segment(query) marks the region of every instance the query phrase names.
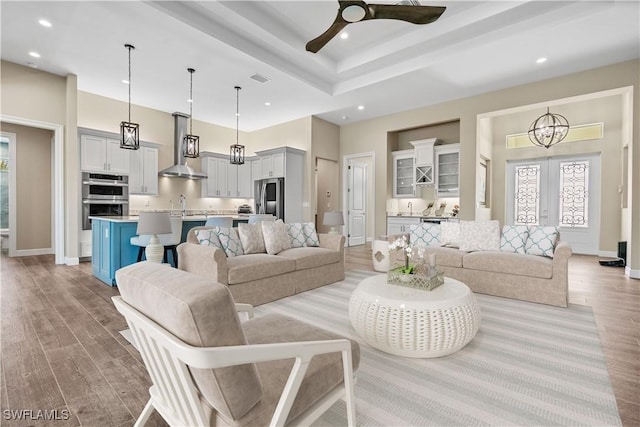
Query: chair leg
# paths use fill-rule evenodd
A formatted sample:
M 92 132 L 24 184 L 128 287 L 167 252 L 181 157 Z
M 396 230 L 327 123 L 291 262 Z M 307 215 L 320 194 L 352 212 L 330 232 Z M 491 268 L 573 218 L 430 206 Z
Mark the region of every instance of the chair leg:
M 168 248 L 165 246 L 164 245 L 163 252 L 163 263 L 168 263 L 167 254 Z
M 141 246 L 140 245 L 137 258 L 137 262 L 139 262 L 143 259 L 142 258 L 144 251 L 145 248 Z
M 173 245 L 171 249 L 172 251 L 174 266 L 176 268 L 178 268 L 178 260 L 177 247 Z
M 147 403 L 144 408 L 134 425 L 134 427 L 141 427 L 145 425 L 152 413 L 155 408 L 154 408 L 152 404 L 152 400 L 150 399 Z

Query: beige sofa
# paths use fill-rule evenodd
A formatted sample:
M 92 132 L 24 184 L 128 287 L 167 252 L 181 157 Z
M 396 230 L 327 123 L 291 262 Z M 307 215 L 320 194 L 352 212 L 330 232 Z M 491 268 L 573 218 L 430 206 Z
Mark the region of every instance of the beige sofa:
M 188 233 L 186 242 L 178 246 L 178 268 L 216 281 L 228 286 L 235 301 L 250 304 L 255 306 L 299 293 L 344 279 L 344 236 L 339 235 L 319 234 L 320 247 L 289 248 L 273 256 L 265 253 L 227 257 L 224 250 L 199 244 L 195 234 L 199 229 L 205 229 L 209 227 L 194 227 Z

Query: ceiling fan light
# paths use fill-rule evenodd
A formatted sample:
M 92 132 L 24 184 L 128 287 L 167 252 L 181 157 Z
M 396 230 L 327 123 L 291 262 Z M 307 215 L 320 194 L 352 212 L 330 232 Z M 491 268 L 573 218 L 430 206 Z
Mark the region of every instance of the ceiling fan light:
M 358 5 L 350 5 L 345 8 L 342 12 L 342 18 L 346 21 L 352 23 L 361 21 L 365 17 L 366 13 L 365 9 Z

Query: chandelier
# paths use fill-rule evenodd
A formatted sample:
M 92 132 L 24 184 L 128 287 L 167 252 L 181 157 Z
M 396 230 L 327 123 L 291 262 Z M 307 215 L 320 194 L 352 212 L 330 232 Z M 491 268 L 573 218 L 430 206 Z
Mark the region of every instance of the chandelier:
M 190 74 L 190 79 L 189 106 L 189 112 L 190 124 L 189 133 L 184 136 L 183 141 L 183 156 L 190 158 L 195 158 L 199 157 L 199 136 L 193 135 L 192 129 L 193 119 L 192 113 L 193 101 L 192 90 L 193 74 L 196 70 L 192 68 L 187 69 Z
M 230 146 L 230 164 L 240 165 L 244 164 L 245 147 L 239 144 L 239 92 L 242 87 L 236 86 L 235 87 L 237 95 L 236 116 L 236 143 Z
M 136 48 L 130 44 L 123 45 L 128 49 L 128 121 L 124 121 L 120 123 L 121 135 L 120 148 L 127 149 L 131 149 L 135 150 L 139 149 L 139 124 L 131 122 L 131 50 Z
M 566 118 L 559 114 L 553 114 L 549 112 L 549 108 L 547 108 L 547 113 L 541 116 L 534 121 L 530 127 L 528 134 L 530 141 L 535 145 L 548 148 L 562 141 L 567 135 L 570 127 Z

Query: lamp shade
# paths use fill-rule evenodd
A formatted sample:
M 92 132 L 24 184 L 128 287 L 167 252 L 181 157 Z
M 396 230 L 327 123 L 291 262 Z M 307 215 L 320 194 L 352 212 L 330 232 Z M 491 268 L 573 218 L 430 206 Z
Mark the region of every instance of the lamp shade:
M 170 214 L 167 212 L 140 212 L 137 230 L 137 235 L 151 235 L 168 234 L 172 232 L 171 227 Z
M 343 213 L 341 212 L 325 212 L 324 214 L 323 221 L 323 225 L 336 226 L 340 225 L 344 225 Z

